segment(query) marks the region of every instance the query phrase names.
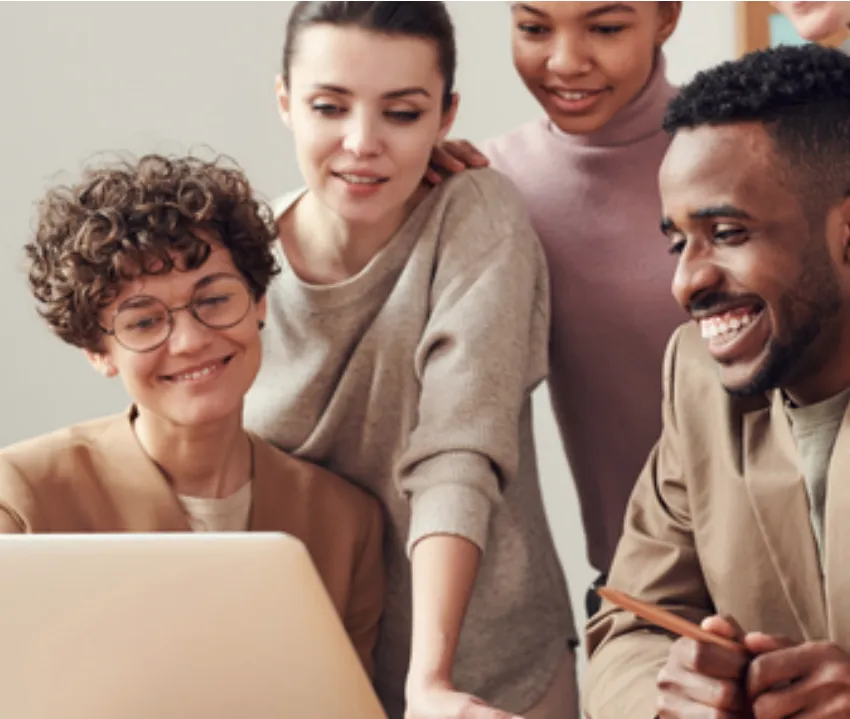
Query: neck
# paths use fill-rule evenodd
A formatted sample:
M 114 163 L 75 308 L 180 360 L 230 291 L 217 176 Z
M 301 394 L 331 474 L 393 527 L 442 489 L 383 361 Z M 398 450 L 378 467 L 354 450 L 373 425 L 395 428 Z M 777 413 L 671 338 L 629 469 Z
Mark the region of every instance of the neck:
M 346 280 L 360 273 L 387 244 L 400 228 L 413 208 L 427 191 L 423 189 L 412 196 L 410 200 L 396 211 L 373 223 L 354 223 L 345 221 L 319 201 L 312 192 L 307 192 L 290 213 L 286 213 L 279 222 L 278 229 L 289 264 L 298 276 L 311 284 L 335 284 Z
M 144 450 L 165 475 L 175 493 L 194 497 L 221 498 L 233 494 L 250 480 L 252 455 L 250 439 L 242 427 L 241 410 L 222 420 L 200 426 L 177 425 L 140 408 L 134 423 L 135 433 Z
M 837 336 L 833 334 L 821 338 L 820 346 L 807 363 L 796 373 L 799 379 L 790 381 L 783 389 L 786 396 L 798 407 L 819 403 L 837 395 L 850 388 L 850 355 L 850 327 L 843 327 Z

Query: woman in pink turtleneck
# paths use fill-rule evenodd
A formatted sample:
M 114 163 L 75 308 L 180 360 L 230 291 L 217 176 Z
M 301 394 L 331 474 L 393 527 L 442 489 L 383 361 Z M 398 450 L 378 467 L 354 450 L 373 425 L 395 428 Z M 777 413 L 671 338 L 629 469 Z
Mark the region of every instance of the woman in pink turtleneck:
M 579 496 L 590 561 L 603 580 L 613 557 L 630 491 L 660 430 L 662 359 L 668 336 L 684 318 L 670 291 L 674 266 L 659 228 L 661 212 L 656 175 L 669 141 L 661 126 L 667 102 L 676 91 L 667 81 L 661 47 L 675 29 L 681 9 L 680 2 L 528 2 L 511 4 L 514 66 L 547 115 L 483 144 L 481 158 L 465 141 L 448 143 L 435 153 L 434 164 L 451 171 L 487 163 L 509 176 L 520 189 L 547 254 L 552 281 L 551 398 Z M 588 612 L 595 610 L 595 593 L 588 592 Z

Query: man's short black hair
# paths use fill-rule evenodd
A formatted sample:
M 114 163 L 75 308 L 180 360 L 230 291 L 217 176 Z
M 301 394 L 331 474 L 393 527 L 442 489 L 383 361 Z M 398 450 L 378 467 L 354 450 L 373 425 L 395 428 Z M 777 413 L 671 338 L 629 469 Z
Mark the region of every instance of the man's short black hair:
M 752 122 L 761 123 L 775 143 L 778 153 L 788 160 L 792 186 L 800 193 L 811 211 L 813 201 L 822 211 L 850 194 L 850 57 L 838 50 L 815 45 L 779 47 L 751 53 L 738 60 L 725 63 L 696 75 L 670 103 L 664 121 L 664 129 L 673 134 L 683 129 Z

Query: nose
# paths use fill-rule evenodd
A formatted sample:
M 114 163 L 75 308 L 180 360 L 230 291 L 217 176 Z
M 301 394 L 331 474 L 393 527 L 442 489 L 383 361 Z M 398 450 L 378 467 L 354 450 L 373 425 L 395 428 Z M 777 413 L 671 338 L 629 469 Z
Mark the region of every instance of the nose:
M 556 38 L 547 60 L 547 69 L 556 75 L 569 76 L 585 74 L 592 69 L 592 60 L 588 45 L 582 38 L 574 35 L 563 34 Z
M 380 121 L 364 112 L 352 112 L 347 122 L 343 144 L 344 149 L 357 157 L 372 156 L 379 154 L 382 146 L 380 135 Z
M 672 293 L 679 304 L 687 311 L 693 301 L 703 294 L 720 291 L 723 280 L 723 272 L 708 253 L 700 250 L 695 243 L 690 242 L 685 248 L 680 256 L 674 275 L 672 285 Z
M 187 309 L 173 313 L 172 317 L 173 325 L 168 341 L 170 351 L 174 354 L 183 354 L 190 355 L 203 349 L 211 342 L 213 330 L 199 322 Z

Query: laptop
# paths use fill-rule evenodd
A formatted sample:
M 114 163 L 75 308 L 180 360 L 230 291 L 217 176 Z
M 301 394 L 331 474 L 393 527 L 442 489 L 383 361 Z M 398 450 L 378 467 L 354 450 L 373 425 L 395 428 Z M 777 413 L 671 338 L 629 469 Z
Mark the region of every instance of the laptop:
M 0 704 L 4 717 L 20 719 L 387 719 L 303 544 L 290 536 L 268 533 L 182 533 L 126 534 L 24 535 L 0 537 Z

